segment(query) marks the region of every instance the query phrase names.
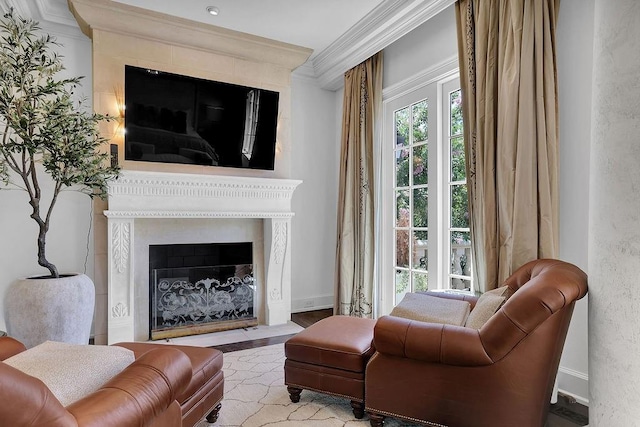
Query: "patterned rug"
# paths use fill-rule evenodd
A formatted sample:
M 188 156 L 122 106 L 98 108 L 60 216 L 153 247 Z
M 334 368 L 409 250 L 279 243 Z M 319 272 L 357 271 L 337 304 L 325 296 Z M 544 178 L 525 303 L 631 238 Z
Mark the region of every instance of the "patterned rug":
M 233 427 L 237 426 L 256 427 L 366 427 L 370 426 L 367 415 L 361 420 L 354 419 L 349 400 L 304 390 L 298 403 L 291 403 L 284 381 L 284 343 L 274 345 L 243 350 L 224 354 L 225 391 L 219 418 L 215 424 L 210 424 L 205 421 L 201 422 L 197 427 Z M 554 408 L 563 405 L 552 405 L 551 412 L 572 422 L 548 422 L 549 426 L 569 425 L 578 426 L 588 424 L 588 418 L 583 415 L 583 419 L 576 419 L 579 414 L 569 410 L 554 412 Z M 415 427 L 419 425 L 391 418 L 385 418 L 385 427 Z
M 252 427 L 280 426 L 285 427 L 361 427 L 370 426 L 367 415 L 360 421 L 354 417 L 348 400 L 304 390 L 298 403 L 291 403 L 284 381 L 284 344 L 267 346 L 224 354 L 225 391 L 219 418 L 212 426 L 221 427 L 241 426 Z M 416 426 L 390 418 L 385 421 L 385 427 L 411 427 Z M 197 427 L 208 427 L 209 423 L 203 422 Z

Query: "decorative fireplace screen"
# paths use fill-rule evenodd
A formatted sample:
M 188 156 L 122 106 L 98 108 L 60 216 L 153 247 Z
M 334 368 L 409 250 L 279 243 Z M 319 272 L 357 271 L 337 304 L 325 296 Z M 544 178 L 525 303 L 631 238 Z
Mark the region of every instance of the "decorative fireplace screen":
M 150 269 L 151 282 L 150 291 L 150 339 L 157 339 L 205 333 L 257 325 L 256 289 L 252 264 L 244 263 L 203 266 L 190 266 L 194 260 L 207 259 L 213 262 L 246 259 L 242 254 L 246 249 L 223 244 L 215 246 L 203 245 L 174 245 L 170 247 L 160 247 L 161 256 L 153 250 L 153 262 Z M 158 268 L 154 268 L 154 264 L 171 264 L 180 266 Z M 205 255 L 193 255 L 193 253 L 204 253 Z M 250 255 L 251 244 L 249 243 L 248 250 Z
M 234 265 L 228 266 L 154 269 L 154 283 L 152 297 L 152 316 L 151 339 L 157 339 L 250 326 L 257 324 L 254 293 L 255 289 L 253 274 L 251 265 Z

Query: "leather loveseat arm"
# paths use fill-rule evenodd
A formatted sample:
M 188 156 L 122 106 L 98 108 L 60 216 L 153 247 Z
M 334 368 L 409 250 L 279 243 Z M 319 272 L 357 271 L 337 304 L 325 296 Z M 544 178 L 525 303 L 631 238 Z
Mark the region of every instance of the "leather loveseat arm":
M 65 427 L 77 426 L 75 419 L 60 403 L 42 381 L 8 365 L 0 362 L 0 401 L 4 402 L 0 407 L 0 425 L 7 426 L 32 426 Z
M 192 373 L 190 360 L 183 352 L 170 348 L 160 348 L 148 352 L 137 359 L 100 389 L 65 408 L 56 398 L 43 382 L 8 365 L 0 362 L 0 401 L 12 403 L 0 406 L 0 424 L 9 426 L 86 427 L 120 427 L 148 425 L 153 418 L 162 413 L 172 404 L 177 406 L 175 399 L 190 382 Z
M 5 336 L 0 337 L 0 361 L 3 361 L 9 358 L 26 350 L 25 345 L 19 341 L 11 337 Z
M 182 352 L 176 349 L 168 348 L 158 348 L 150 351 L 141 356 L 119 374 L 98 390 L 90 395 L 70 405 L 66 408 L 76 419 L 79 426 L 88 427 L 116 427 L 145 425 L 156 416 L 160 414 L 170 406 L 191 381 L 192 370 L 189 358 Z
M 391 316 L 383 316 L 377 320 L 374 331 L 374 343 L 376 350 L 380 353 L 398 357 L 414 359 L 427 362 L 461 366 L 481 366 L 488 365 L 493 363 L 484 348 L 477 330 L 459 326 L 429 323 Z

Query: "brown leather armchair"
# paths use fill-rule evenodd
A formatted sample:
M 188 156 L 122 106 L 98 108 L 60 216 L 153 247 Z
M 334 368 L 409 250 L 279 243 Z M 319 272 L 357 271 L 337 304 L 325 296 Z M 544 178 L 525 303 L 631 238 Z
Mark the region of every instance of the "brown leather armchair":
M 145 426 L 158 427 L 195 426 L 204 416 L 211 424 L 217 419 L 223 394 L 224 378 L 222 370 L 222 353 L 215 349 L 147 343 L 120 343 L 119 346 L 128 348 L 134 352 L 135 360 L 97 391 L 65 407 L 58 400 L 42 381 L 26 374 L 5 363 L 0 363 L 0 426 L 95 427 L 136 427 Z M 10 337 L 0 337 L 0 361 L 27 350 L 22 343 Z
M 528 262 L 504 282 L 514 293 L 498 311 L 478 330 L 459 326 L 426 323 L 388 316 L 378 319 L 374 333 L 374 342 L 377 352 L 366 366 L 365 403 L 373 426 L 381 426 L 385 416 L 392 416 L 432 426 L 472 427 L 540 427 L 545 424 L 553 386 L 575 302 L 587 293 L 587 278 L 585 273 L 575 266 L 561 261 L 547 259 Z

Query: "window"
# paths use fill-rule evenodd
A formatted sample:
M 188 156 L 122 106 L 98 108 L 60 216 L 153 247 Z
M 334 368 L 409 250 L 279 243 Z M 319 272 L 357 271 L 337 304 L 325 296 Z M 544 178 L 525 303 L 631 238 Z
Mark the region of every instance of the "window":
M 394 149 L 395 169 L 395 222 L 394 226 L 395 242 L 395 294 L 399 296 L 411 291 L 428 290 L 428 200 L 429 187 L 428 178 L 429 174 L 428 159 L 429 150 L 428 125 L 428 99 L 424 99 L 406 106 L 394 112 L 395 145 Z
M 429 82 L 414 90 L 404 91 L 401 95 L 384 101 L 384 127 L 381 154 L 382 213 L 380 219 L 382 230 L 380 261 L 380 292 L 382 314 L 386 313 L 402 299 L 405 293 L 425 290 L 450 289 L 473 291 L 473 278 L 471 274 L 471 248 L 467 194 L 461 100 L 458 78 L 454 75 Z

